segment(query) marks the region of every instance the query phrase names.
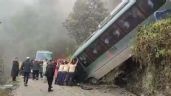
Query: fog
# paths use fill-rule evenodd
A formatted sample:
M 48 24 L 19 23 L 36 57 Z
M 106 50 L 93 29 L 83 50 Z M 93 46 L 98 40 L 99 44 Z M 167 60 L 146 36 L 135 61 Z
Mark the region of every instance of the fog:
M 16 57 L 19 57 L 19 60 L 22 61 L 28 56 L 34 59 L 37 50 L 48 50 L 54 52 L 54 57 L 66 56 L 70 55 L 75 46 L 75 41 L 68 36 L 68 34 L 67 30 L 63 27 L 63 23 L 68 16 L 69 14 L 72 10 L 73 5 L 76 0 L 0 0 L 0 54 L 0 59 L 2 58 L 4 61 L 5 66 L 6 72 L 10 73 L 9 69 L 11 68 L 11 64 L 12 60 Z M 116 6 L 115 2 L 108 0 L 107 1 L 103 0 L 101 1 L 104 1 L 105 6 L 109 6 L 106 8 L 113 9 L 113 2 Z M 115 1 L 120 2 L 120 0 Z
M 67 33 L 65 28 L 63 27 L 63 23 L 65 19 L 72 10 L 75 0 L 0 0 L 0 21 L 2 22 L 0 25 L 0 58 L 3 58 L 4 62 L 4 64 L 7 66 L 4 68 L 9 69 L 11 66 L 11 62 L 14 57 L 18 57 L 22 61 L 28 56 L 33 58 L 35 56 L 35 52 L 38 50 L 49 50 L 54 52 L 55 56 L 60 56 L 64 54 L 68 51 L 68 48 L 73 47 L 74 40 L 70 39 Z

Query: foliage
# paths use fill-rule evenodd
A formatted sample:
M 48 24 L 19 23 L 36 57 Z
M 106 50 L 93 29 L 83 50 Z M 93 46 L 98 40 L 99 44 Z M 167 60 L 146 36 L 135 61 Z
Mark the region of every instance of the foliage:
M 66 27 L 69 32 L 70 36 L 75 39 L 78 44 L 79 44 L 87 38 L 90 34 L 96 30 L 98 25 L 107 15 L 108 14 L 107 9 L 104 8 L 103 3 L 99 0 L 77 0 L 73 9 L 73 12 L 71 13 L 70 14 L 66 21 L 64 22 L 64 26 Z
M 150 96 L 156 94 L 160 93 L 160 92 L 165 95 L 171 94 L 167 91 L 171 89 L 171 68 L 170 70 L 171 62 L 171 18 L 168 18 L 168 19 L 157 22 L 156 23 L 147 25 L 139 28 L 133 51 L 135 55 L 136 60 L 139 61 L 142 66 L 145 66 L 144 74 L 141 83 L 142 90 Z
M 161 61 L 161 59 L 171 60 L 171 59 L 169 59 L 171 55 L 171 37 L 170 39 L 171 33 L 171 19 L 167 19 L 169 20 L 163 20 L 159 22 L 157 22 L 153 24 L 147 25 L 140 28 L 138 33 L 136 42 L 133 50 L 135 55 L 141 63 L 146 64 L 154 63 L 158 61 Z M 166 61 L 169 62 L 171 61 Z

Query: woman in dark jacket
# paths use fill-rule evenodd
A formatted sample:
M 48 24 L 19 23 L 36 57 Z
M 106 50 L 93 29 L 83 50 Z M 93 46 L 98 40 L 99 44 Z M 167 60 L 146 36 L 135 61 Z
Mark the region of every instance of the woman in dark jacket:
M 13 63 L 11 71 L 11 76 L 13 81 L 16 81 L 16 77 L 18 76 L 19 70 L 19 64 L 17 56 L 14 61 L 13 59 Z

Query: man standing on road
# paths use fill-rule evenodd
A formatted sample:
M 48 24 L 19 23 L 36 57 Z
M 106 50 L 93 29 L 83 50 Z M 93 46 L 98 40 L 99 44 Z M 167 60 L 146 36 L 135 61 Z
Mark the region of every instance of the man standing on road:
M 54 91 L 50 88 L 52 88 L 52 84 L 54 75 L 55 67 L 54 61 L 50 60 L 46 68 L 45 76 L 47 77 L 48 85 L 48 92 Z
M 31 71 L 32 61 L 31 63 L 30 57 L 27 57 L 27 58 L 23 63 L 21 67 L 22 71 L 23 69 L 24 75 L 24 85 L 27 86 L 28 86 L 27 83 L 28 83 L 29 75 Z
M 17 56 L 13 61 L 13 63 L 11 71 L 11 76 L 13 81 L 16 81 L 16 77 L 18 76 L 19 70 L 19 64 Z
M 43 79 L 45 83 L 46 81 L 46 77 L 44 76 L 46 71 L 47 63 L 48 65 L 48 60 L 46 59 L 47 60 L 43 60 L 43 67 L 42 65 L 43 69 Z
M 39 76 L 40 65 L 38 61 L 35 60 L 33 63 L 32 67 L 33 73 L 33 81 L 34 79 L 38 80 Z
M 43 61 L 39 61 L 40 66 L 39 70 L 40 78 L 43 78 Z

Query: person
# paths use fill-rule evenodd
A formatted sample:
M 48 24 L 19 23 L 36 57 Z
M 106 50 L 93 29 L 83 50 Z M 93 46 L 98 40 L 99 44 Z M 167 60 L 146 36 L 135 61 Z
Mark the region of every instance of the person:
M 48 92 L 54 91 L 50 88 L 52 88 L 52 84 L 54 75 L 55 68 L 54 63 L 51 59 L 46 68 L 45 76 L 47 77 L 48 85 Z
M 46 60 L 43 60 L 43 67 L 42 65 L 43 69 L 43 80 L 46 84 L 47 79 L 46 81 L 45 71 L 46 73 L 46 68 L 48 63 L 48 59 L 44 59 Z
M 31 63 L 30 57 L 27 57 L 25 61 L 23 63 L 21 67 L 22 71 L 23 69 L 24 75 L 24 85 L 27 86 L 29 85 L 27 85 L 28 83 L 29 75 L 31 71 L 32 61 Z
M 33 81 L 34 79 L 38 80 L 39 76 L 40 65 L 38 61 L 34 61 L 32 66 L 33 74 Z
M 77 58 L 75 62 L 75 60 L 71 60 L 71 61 L 68 66 L 69 66 L 69 69 L 67 78 L 68 80 L 67 81 L 67 85 L 72 86 L 73 84 L 73 79 L 75 71 L 78 61 L 78 60 Z
M 40 61 L 40 69 L 39 70 L 40 78 L 43 78 L 43 61 Z
M 68 79 L 67 80 L 69 68 L 68 62 L 69 63 L 68 61 L 65 61 L 63 66 L 64 66 L 63 70 L 62 81 L 62 85 L 67 85 Z
M 64 63 L 62 59 L 58 64 L 59 64 L 58 74 L 55 81 L 55 84 L 62 85 L 62 79 L 63 73 Z
M 59 64 L 59 60 L 54 61 L 56 62 L 55 69 L 54 78 L 56 79 L 58 75 Z
M 12 81 L 16 81 L 16 77 L 18 76 L 19 72 L 19 66 L 18 57 L 16 57 L 13 61 L 12 70 L 11 68 L 11 73 Z
M 43 72 L 45 75 L 47 64 L 48 64 L 48 60 L 46 59 L 44 60 L 43 61 Z

